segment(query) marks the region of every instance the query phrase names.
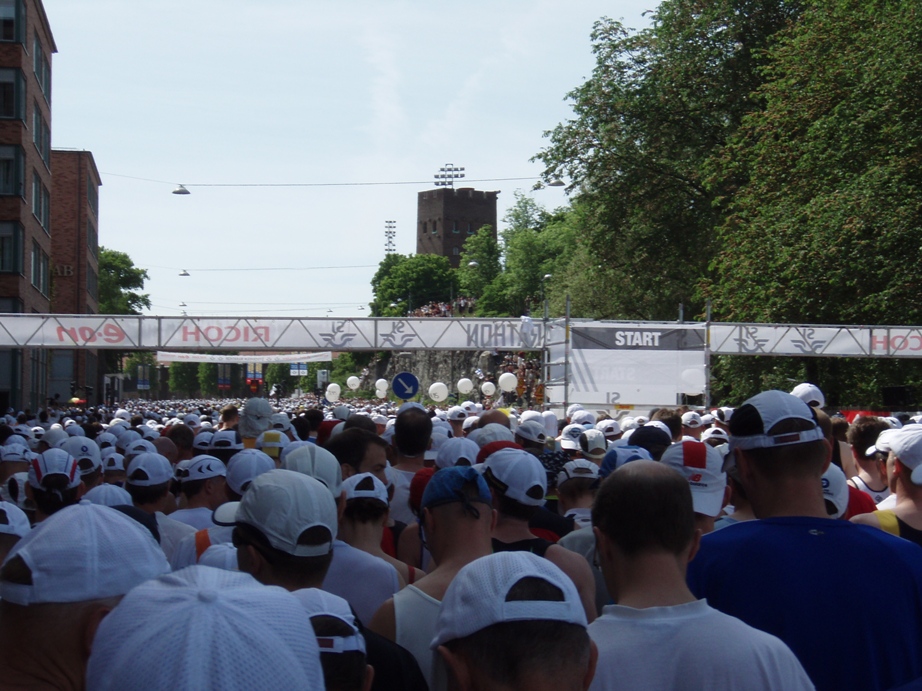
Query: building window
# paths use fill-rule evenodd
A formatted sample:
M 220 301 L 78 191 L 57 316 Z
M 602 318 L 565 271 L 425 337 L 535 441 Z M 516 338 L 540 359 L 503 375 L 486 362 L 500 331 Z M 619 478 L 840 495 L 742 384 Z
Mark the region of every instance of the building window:
M 474 234 L 473 227 L 472 225 L 469 221 L 467 224 L 467 234 L 470 235 Z
M 93 212 L 93 213 L 98 219 L 98 185 L 93 180 L 88 178 L 87 187 L 87 197 L 89 206 Z
M 43 48 L 36 33 L 34 40 L 34 45 L 33 62 L 34 72 L 46 101 L 50 102 L 51 88 L 51 75 L 50 64 Z
M 23 0 L 0 0 L 0 41 L 7 42 L 22 42 L 25 34 L 24 29 L 26 15 Z
M 452 221 L 452 232 L 455 234 L 459 233 L 459 230 L 457 221 Z
M 22 302 L 17 298 L 0 298 L 0 313 L 9 314 L 18 313 L 22 313 Z
M 24 106 L 25 100 L 24 95 L 25 87 L 24 77 L 20 69 L 4 68 L 0 70 L 0 118 L 7 119 L 24 119 Z
M 46 165 L 50 167 L 50 129 L 40 110 L 38 103 L 34 103 L 33 122 L 33 141 L 42 158 Z
M 432 234 L 435 235 L 437 234 L 437 221 L 433 220 L 432 223 Z
M 98 259 L 98 235 L 96 230 L 92 223 L 88 221 L 87 226 L 87 245 L 91 254 Z
M 17 146 L 0 146 L 0 195 L 14 195 L 23 196 L 23 153 L 21 148 Z
M 452 253 L 454 256 L 458 256 L 460 252 L 459 248 L 457 247 L 453 247 L 452 249 Z
M 49 256 L 41 249 L 38 243 L 33 241 L 31 266 L 32 270 L 31 284 L 38 289 L 45 296 L 49 296 L 50 280 L 49 272 L 50 264 Z
M 88 263 L 86 272 L 87 280 L 87 294 L 94 300 L 98 300 L 98 279 L 97 275 L 93 269 L 91 264 Z
M 47 187 L 43 183 L 37 171 L 33 171 L 33 191 L 32 208 L 34 216 L 38 219 L 43 229 L 50 234 L 49 230 L 50 212 L 50 193 Z
M 23 235 L 23 229 L 18 223 L 12 222 L 0 223 L 0 272 L 13 273 L 22 273 L 22 263 L 23 253 L 22 249 Z
M 428 232 L 428 223 L 424 221 L 422 224 L 422 233 L 425 234 Z

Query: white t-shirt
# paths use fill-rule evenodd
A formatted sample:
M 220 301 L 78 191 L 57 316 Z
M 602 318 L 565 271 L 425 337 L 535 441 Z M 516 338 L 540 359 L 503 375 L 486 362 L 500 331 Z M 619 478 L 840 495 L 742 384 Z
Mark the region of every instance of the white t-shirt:
M 170 562 L 177 547 L 184 537 L 190 535 L 194 535 L 195 529 L 189 525 L 171 518 L 165 514 L 159 511 L 154 514 L 157 521 L 160 538 L 160 546 L 164 553 L 167 560 Z
M 415 475 L 415 471 L 409 471 L 393 468 L 394 474 L 394 481 L 395 491 L 389 507 L 390 517 L 395 520 L 408 524 L 415 522 L 416 518 L 409 506 L 410 485 L 412 480 Z
M 208 528 L 215 525 L 212 520 L 212 509 L 205 507 L 187 509 L 180 509 L 170 514 L 169 517 L 174 520 L 184 523 L 193 527 L 197 530 Z
M 339 596 L 348 601 L 363 624 L 370 622 L 373 615 L 384 602 L 392 597 L 400 588 L 397 570 L 394 566 L 384 560 L 353 547 L 338 539 L 334 543 L 332 562 L 322 585 L 323 590 Z
M 566 518 L 574 518 L 576 529 L 590 527 L 592 526 L 591 517 L 591 508 L 574 508 L 567 511 L 565 515 Z
M 587 630 L 599 649 L 598 665 L 589 691 L 667 689 L 680 690 L 721 689 L 721 691 L 812 690 L 814 686 L 791 650 L 780 640 L 710 607 L 704 599 L 676 606 L 639 609 L 609 604 Z

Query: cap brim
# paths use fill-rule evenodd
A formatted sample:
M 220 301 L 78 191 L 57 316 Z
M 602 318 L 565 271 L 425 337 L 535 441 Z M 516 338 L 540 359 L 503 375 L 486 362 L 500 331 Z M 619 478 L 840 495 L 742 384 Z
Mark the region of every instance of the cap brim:
M 236 515 L 240 502 L 226 502 L 213 511 L 212 521 L 218 526 L 232 527 L 236 525 Z

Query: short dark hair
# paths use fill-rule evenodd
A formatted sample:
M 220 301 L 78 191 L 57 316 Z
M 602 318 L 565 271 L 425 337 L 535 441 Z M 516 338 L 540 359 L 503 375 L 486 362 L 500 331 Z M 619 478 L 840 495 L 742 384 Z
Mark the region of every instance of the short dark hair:
M 352 428 L 343 431 L 329 440 L 325 447 L 329 451 L 337 458 L 341 465 L 348 465 L 358 472 L 369 445 L 376 444 L 386 449 L 388 444 L 376 434 L 359 428 Z
M 345 421 L 342 430 L 344 432 L 351 429 L 361 429 L 377 435 L 377 426 L 371 418 L 367 415 L 353 414 Z
M 676 439 L 681 436 L 683 424 L 682 423 L 681 415 L 677 410 L 666 408 L 660 408 L 651 416 L 651 421 L 659 421 L 667 426 L 673 439 Z
M 321 648 L 320 659 L 323 670 L 326 691 L 361 691 L 364 682 L 366 662 L 366 654 L 361 651 L 326 652 Z M 315 634 L 318 638 L 325 637 L 347 637 L 357 633 L 349 624 L 335 616 L 321 614 L 310 617 Z
M 49 516 L 62 509 L 78 502 L 78 487 L 68 488 L 69 480 L 67 475 L 57 473 L 44 476 L 41 481 L 42 489 L 32 487 L 33 499 L 38 510 Z
M 245 523 L 235 523 L 235 546 L 238 541 L 255 546 L 277 574 L 283 576 L 321 580 L 326 575 L 332 560 L 332 550 L 326 554 L 318 556 L 295 556 L 273 547 L 259 528 Z M 297 544 L 314 545 L 330 542 L 330 530 L 323 526 L 314 526 L 301 533 Z
M 412 457 L 421 455 L 428 449 L 432 431 L 432 419 L 426 411 L 413 408 L 404 411 L 397 416 L 394 427 L 393 444 L 400 454 Z
M 238 407 L 232 404 L 228 404 L 221 409 L 220 414 L 220 418 L 222 422 L 226 422 L 234 418 L 239 416 L 239 412 Z
M 311 408 L 304 413 L 304 418 L 310 426 L 310 431 L 317 431 L 324 419 L 324 415 L 321 409 Z
M 463 638 L 445 642 L 446 647 L 454 653 L 465 658 L 476 674 L 485 676 L 491 684 L 514 687 L 538 676 L 552 679 L 571 678 L 575 668 L 588 666 L 591 647 L 590 639 L 585 626 L 557 621 L 535 619 L 494 624 Z M 563 593 L 558 587 L 540 578 L 526 577 L 517 582 L 506 595 L 506 601 L 564 601 Z
M 569 500 L 574 500 L 581 496 L 591 492 L 594 488 L 598 486 L 598 478 L 583 478 L 577 477 L 568 480 L 561 485 L 557 485 L 557 494 L 559 498 L 563 498 Z
M 191 499 L 200 493 L 203 489 L 208 479 L 200 479 L 198 480 L 182 480 L 180 486 L 180 492 L 188 498 L 186 499 Z
M 888 424 L 881 417 L 859 417 L 849 428 L 846 437 L 847 441 L 863 460 L 868 458 L 865 453 L 868 448 L 875 445 L 877 438 L 881 432 L 890 428 Z
M 135 485 L 130 483 L 130 481 L 125 481 L 124 488 L 131 496 L 133 504 L 141 506 L 155 503 L 160 501 L 168 492 L 170 483 L 168 482 L 156 485 L 146 486 Z
M 630 556 L 648 552 L 665 552 L 676 555 L 682 553 L 693 539 L 695 528 L 693 503 L 689 483 L 677 470 L 651 461 L 634 461 L 615 471 L 602 482 L 594 501 L 591 513 L 592 523 L 622 551 Z
M 821 476 L 828 456 L 828 446 L 825 438 L 808 442 L 743 451 L 744 455 L 753 462 L 761 476 L 769 480 L 788 478 L 804 479 Z M 795 418 L 782 420 L 772 427 L 767 434 L 776 435 L 812 430 L 810 421 Z
M 194 434 L 193 430 L 188 426 L 184 424 L 175 424 L 167 427 L 163 430 L 163 435 L 170 439 L 180 450 L 189 450 L 193 448 Z

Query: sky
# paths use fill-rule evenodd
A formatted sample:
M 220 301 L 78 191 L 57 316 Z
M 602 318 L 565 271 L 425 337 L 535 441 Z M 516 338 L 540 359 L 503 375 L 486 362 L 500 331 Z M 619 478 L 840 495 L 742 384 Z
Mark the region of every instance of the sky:
M 52 147 L 91 151 L 101 175 L 99 237 L 103 246 L 126 253 L 150 275 L 145 287 L 155 315 L 326 317 L 366 316 L 372 295 L 370 281 L 384 255 L 385 220 L 396 221 L 396 250 L 407 255 L 415 252 L 417 193 L 432 188 L 433 175 L 448 163 L 465 168 L 466 179 L 456 185 L 499 191 L 498 215 L 501 219 L 519 189 L 549 209 L 567 203 L 565 192 L 557 187 L 531 192 L 542 166 L 529 160 L 547 143 L 542 134 L 572 115 L 565 95 L 590 77 L 594 63 L 589 37 L 595 20 L 608 15 L 633 28 L 646 27 L 653 0 L 469 0 L 457 3 L 392 0 L 195 0 L 43 0 L 58 51 L 53 57 Z M 170 193 L 180 183 L 192 193 L 183 197 Z

